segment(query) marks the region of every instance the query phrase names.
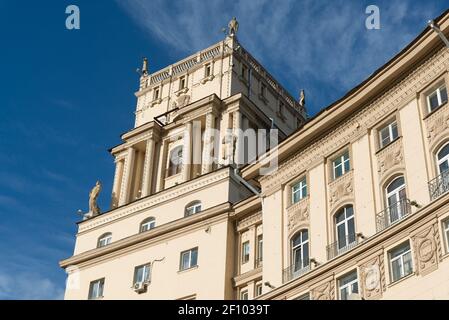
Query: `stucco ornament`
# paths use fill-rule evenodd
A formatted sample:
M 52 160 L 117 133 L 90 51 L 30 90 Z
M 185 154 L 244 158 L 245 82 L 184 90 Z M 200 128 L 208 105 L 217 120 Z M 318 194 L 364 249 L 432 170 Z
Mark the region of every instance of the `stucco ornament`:
M 235 36 L 238 30 L 239 26 L 239 24 L 235 17 L 233 17 L 229 23 L 228 25 L 229 31 L 229 35 L 231 36 Z
M 97 199 L 101 190 L 102 186 L 100 181 L 97 181 L 95 186 L 92 189 L 89 194 L 89 211 L 88 213 L 89 217 L 93 217 L 99 215 L 100 213 L 100 209 L 97 203 Z

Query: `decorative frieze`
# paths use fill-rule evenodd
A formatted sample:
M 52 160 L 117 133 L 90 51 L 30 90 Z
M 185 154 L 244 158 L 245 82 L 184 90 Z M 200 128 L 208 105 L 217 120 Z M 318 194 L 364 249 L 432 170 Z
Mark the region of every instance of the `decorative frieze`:
M 354 198 L 354 192 L 353 171 L 351 171 L 333 181 L 328 185 L 329 195 L 329 202 L 331 210 L 335 208 L 338 204 L 346 200 Z
M 278 190 L 282 184 L 286 183 L 292 176 L 296 176 L 308 169 L 313 164 L 317 163 L 326 157 L 353 140 L 363 135 L 387 114 L 392 112 L 405 103 L 416 97 L 416 93 L 431 80 L 445 70 L 449 64 L 449 51 L 441 49 L 415 69 L 389 90 L 348 119 L 341 125 L 335 128 L 312 144 L 299 151 L 294 156 L 280 164 L 276 175 L 269 175 L 263 176 L 260 180 L 262 186 L 263 192 L 268 194 L 274 190 Z
M 424 275 L 434 270 L 438 267 L 438 246 L 440 245 L 436 238 L 438 233 L 437 225 L 435 224 L 420 231 L 413 236 L 412 237 L 413 244 L 415 256 L 416 272 L 418 274 Z
M 334 285 L 334 281 L 333 279 L 311 290 L 312 301 L 313 300 L 335 300 Z
M 236 222 L 236 229 L 238 232 L 248 228 L 251 226 L 255 225 L 262 222 L 262 212 L 259 212 L 252 214 Z
M 385 271 L 383 259 L 382 255 L 378 255 L 367 262 L 366 262 L 360 266 L 361 284 L 364 299 L 377 299 L 381 298 L 385 287 Z
M 446 102 L 446 104 L 434 112 L 425 119 L 426 126 L 427 130 L 427 138 L 430 145 L 439 138 L 442 134 L 446 133 L 449 128 L 449 106 Z
M 288 223 L 287 227 L 289 233 L 295 230 L 297 226 L 309 222 L 309 198 L 307 197 L 300 201 L 294 204 L 293 204 L 287 208 L 287 215 Z
M 399 167 L 404 167 L 404 160 L 402 143 L 402 139 L 398 139 L 383 149 L 377 154 L 378 172 L 381 178 L 392 169 Z

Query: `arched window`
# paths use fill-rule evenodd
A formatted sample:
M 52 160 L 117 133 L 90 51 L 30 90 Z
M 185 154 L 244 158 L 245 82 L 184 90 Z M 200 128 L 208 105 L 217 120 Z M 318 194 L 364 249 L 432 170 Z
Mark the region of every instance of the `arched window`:
M 395 179 L 387 186 L 386 191 L 386 200 L 388 207 L 387 211 L 388 211 L 389 224 L 390 224 L 400 219 L 407 214 L 406 192 L 405 185 L 405 181 L 403 176 L 400 176 Z
M 112 240 L 112 233 L 108 232 L 109 233 L 105 233 L 98 238 L 97 246 L 98 248 L 103 247 L 110 244 Z
M 202 206 L 200 201 L 194 201 L 187 205 L 185 209 L 185 216 L 189 216 L 200 212 L 202 210 Z
M 449 143 L 445 145 L 438 151 L 437 156 L 437 161 L 439 173 L 441 174 L 445 172 L 449 169 Z
M 341 250 L 347 248 L 356 241 L 355 227 L 353 205 L 348 205 L 338 211 L 335 216 L 335 220 L 337 243 L 337 254 Z
M 169 161 L 168 176 L 172 176 L 177 174 L 181 172 L 182 168 L 183 160 L 182 162 L 183 152 L 183 148 L 182 146 L 178 146 L 171 150 L 170 155 Z
M 301 230 L 292 238 L 291 243 L 292 252 L 293 272 L 296 272 L 303 269 L 309 265 L 309 245 L 308 230 Z
M 142 221 L 140 225 L 140 232 L 144 232 L 148 230 L 153 229 L 155 226 L 155 219 L 153 217 L 149 217 Z

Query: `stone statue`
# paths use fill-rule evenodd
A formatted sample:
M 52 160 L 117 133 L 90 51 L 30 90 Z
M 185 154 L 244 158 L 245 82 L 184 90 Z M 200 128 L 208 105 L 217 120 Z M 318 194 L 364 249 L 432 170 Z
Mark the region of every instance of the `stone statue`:
M 145 56 L 143 60 L 142 71 L 142 75 L 144 76 L 148 75 L 148 60 Z
M 305 105 L 305 93 L 303 89 L 302 89 L 300 93 L 299 104 L 302 107 L 306 106 Z
M 238 30 L 239 26 L 239 24 L 235 17 L 233 17 L 229 23 L 228 26 L 229 30 L 229 34 L 231 37 L 235 36 Z
M 100 181 L 97 181 L 95 186 L 92 189 L 89 194 L 89 210 L 88 214 L 90 218 L 96 216 L 100 214 L 100 209 L 97 204 L 97 199 L 102 187 Z

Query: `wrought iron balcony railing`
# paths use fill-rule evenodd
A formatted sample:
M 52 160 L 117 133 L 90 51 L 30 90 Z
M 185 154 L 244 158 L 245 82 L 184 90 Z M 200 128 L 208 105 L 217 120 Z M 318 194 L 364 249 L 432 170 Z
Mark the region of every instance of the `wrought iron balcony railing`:
M 359 235 L 357 234 L 350 234 L 345 237 L 334 242 L 327 246 L 327 256 L 328 260 L 330 260 L 350 250 L 356 246 L 359 242 Z
M 449 191 L 449 171 L 444 171 L 439 175 L 428 183 L 430 197 L 432 201 Z
M 392 225 L 401 220 L 407 216 L 411 213 L 411 205 L 408 199 L 404 198 L 399 201 L 388 207 L 384 210 L 376 215 L 376 232 L 380 232 Z
M 306 266 L 302 266 L 294 264 L 283 270 L 283 283 L 285 283 L 293 279 L 297 278 L 311 270 L 310 265 L 310 261 Z

